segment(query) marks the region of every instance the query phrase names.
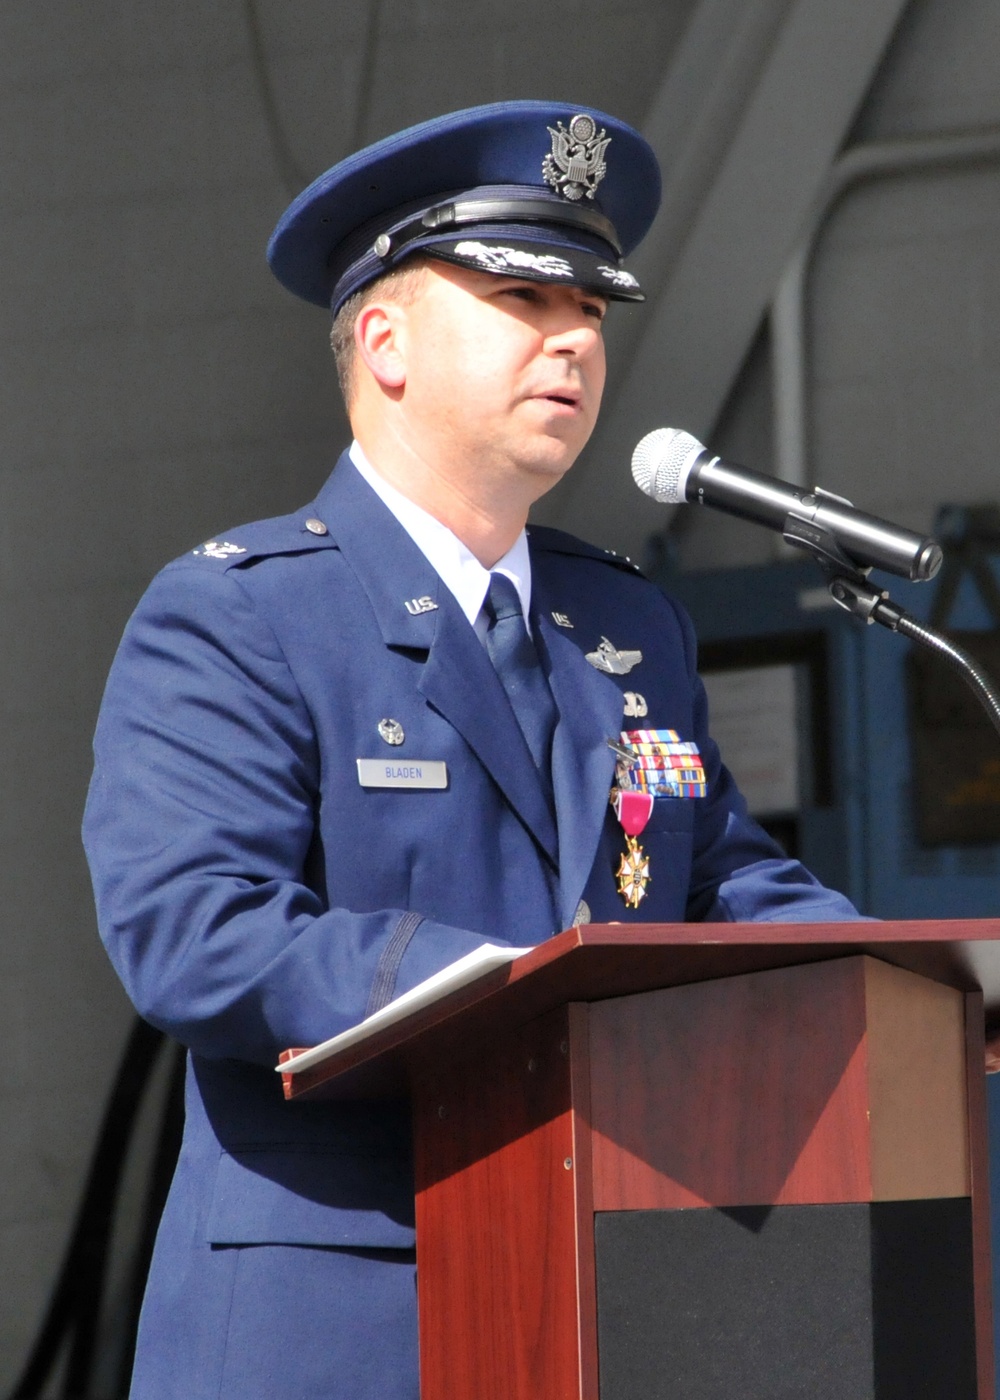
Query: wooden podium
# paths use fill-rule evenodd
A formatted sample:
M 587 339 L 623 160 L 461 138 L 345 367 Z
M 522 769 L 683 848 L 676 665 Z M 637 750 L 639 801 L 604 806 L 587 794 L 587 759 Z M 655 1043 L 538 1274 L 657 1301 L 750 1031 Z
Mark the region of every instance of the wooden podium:
M 292 1098 L 410 1096 L 414 1126 L 422 1400 L 632 1400 L 782 1397 L 816 1400 L 990 1400 L 994 1397 L 984 1070 L 984 1001 L 1000 1003 L 1000 920 L 806 925 L 596 925 L 570 929 L 515 961 L 315 1067 L 284 1078 Z

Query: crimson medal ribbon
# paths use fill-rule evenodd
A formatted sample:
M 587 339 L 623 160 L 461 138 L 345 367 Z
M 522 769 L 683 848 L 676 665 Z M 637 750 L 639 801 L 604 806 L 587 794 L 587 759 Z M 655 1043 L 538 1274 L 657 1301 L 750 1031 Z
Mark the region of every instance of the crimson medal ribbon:
M 614 810 L 626 837 L 626 851 L 622 854 L 617 872 L 618 890 L 628 907 L 636 909 L 646 894 L 646 888 L 650 878 L 649 860 L 638 843 L 638 839 L 647 824 L 653 809 L 654 796 L 647 792 L 618 788 L 612 799 Z

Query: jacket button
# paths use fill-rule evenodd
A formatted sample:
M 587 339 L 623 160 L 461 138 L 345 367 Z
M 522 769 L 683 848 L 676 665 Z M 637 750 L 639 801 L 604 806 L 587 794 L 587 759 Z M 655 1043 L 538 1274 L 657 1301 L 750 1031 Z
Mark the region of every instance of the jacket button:
M 315 535 L 321 536 L 328 534 L 328 529 L 324 522 L 315 517 L 311 517 L 305 521 L 305 528 Z

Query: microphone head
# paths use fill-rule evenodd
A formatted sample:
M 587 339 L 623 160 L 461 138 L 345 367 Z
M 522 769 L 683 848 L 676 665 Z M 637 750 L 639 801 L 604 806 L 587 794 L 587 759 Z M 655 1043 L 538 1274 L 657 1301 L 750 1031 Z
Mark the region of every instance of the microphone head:
M 639 489 L 657 501 L 663 503 L 682 503 L 686 500 L 685 486 L 692 467 L 705 450 L 704 446 L 690 434 L 683 430 L 672 428 L 661 428 L 649 432 L 636 446 L 632 459 L 632 475 Z

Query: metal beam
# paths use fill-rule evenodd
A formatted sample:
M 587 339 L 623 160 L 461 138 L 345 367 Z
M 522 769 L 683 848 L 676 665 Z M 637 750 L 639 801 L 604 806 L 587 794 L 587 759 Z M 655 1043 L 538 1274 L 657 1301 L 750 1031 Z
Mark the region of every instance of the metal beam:
M 773 0 L 750 7 L 725 0 L 702 0 L 653 108 L 648 134 L 668 172 L 664 210 L 642 260 L 632 260 L 647 285 L 663 279 L 656 299 L 624 318 L 623 335 L 635 346 L 622 380 L 614 384 L 595 438 L 569 480 L 537 517 L 636 554 L 664 517 L 635 491 L 627 469 L 632 446 L 648 429 L 670 423 L 702 436 L 710 433 L 777 287 L 781 274 L 908 0 Z

